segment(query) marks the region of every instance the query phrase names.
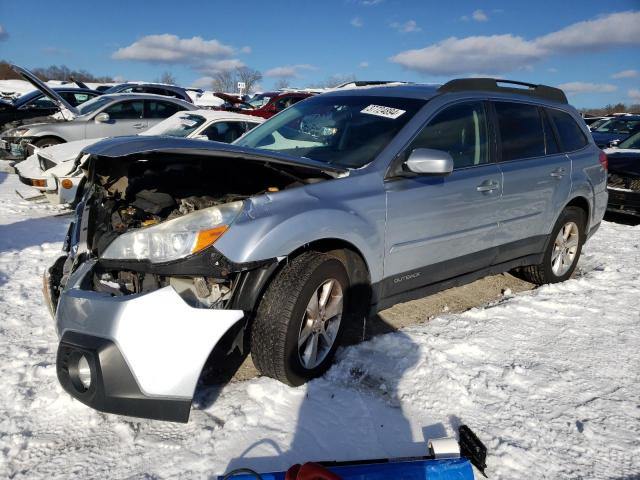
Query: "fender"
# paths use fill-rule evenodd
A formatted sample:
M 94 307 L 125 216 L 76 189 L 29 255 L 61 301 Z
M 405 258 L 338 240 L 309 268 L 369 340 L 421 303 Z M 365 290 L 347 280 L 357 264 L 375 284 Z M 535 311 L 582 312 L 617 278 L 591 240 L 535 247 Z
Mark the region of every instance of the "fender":
M 300 195 L 301 188 L 284 191 L 272 196 L 266 195 L 252 199 L 250 205 L 215 245 L 222 254 L 236 264 L 285 257 L 309 243 L 325 239 L 340 240 L 351 244 L 360 251 L 370 270 L 371 283 L 382 279 L 386 209 L 382 186 L 373 188 L 370 195 L 351 197 L 349 192 L 340 191 L 340 178 L 303 188 L 308 195 Z M 295 203 L 288 198 L 295 194 Z

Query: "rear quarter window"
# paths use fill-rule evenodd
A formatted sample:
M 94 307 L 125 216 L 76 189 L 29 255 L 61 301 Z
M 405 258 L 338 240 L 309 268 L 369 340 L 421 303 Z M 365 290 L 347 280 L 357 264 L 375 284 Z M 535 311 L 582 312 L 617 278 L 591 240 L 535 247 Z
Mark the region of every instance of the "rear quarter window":
M 558 133 L 562 149 L 562 151 L 566 152 L 578 150 L 587 145 L 588 141 L 582 130 L 573 117 L 568 113 L 553 109 L 546 109 L 547 113 L 553 122 Z

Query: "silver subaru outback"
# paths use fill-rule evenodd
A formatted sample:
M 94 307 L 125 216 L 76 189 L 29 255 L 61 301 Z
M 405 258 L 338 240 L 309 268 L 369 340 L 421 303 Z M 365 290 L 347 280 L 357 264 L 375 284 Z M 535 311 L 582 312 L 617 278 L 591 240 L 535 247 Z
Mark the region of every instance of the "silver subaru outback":
M 248 346 L 258 371 L 290 385 L 299 385 L 327 370 L 345 328 L 386 307 L 505 270 L 537 284 L 560 282 L 572 276 L 585 241 L 598 229 L 606 207 L 606 157 L 595 145 L 584 123 L 561 91 L 551 87 L 483 79 L 461 79 L 438 87 L 419 85 L 386 86 L 324 94 L 296 103 L 230 145 L 184 139 L 139 137 L 108 139 L 87 148 L 78 159 L 86 168 L 86 184 L 69 231 L 65 252 L 46 275 L 45 294 L 55 315 L 60 341 L 57 360 L 57 375 L 64 389 L 82 402 L 101 411 L 165 420 L 187 421 L 196 384 L 210 354 Z

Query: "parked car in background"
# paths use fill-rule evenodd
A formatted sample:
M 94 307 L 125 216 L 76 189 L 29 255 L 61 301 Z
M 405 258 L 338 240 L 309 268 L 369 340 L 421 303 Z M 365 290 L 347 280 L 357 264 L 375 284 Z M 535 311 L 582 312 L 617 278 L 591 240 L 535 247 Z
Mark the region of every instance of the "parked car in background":
M 609 117 L 596 116 L 594 117 L 583 117 L 583 119 L 586 125 L 590 127 L 597 122 L 598 122 Z
M 28 123 L 32 123 L 38 119 L 43 119 L 61 111 L 55 100 L 51 98 L 40 90 L 34 90 L 13 100 L 0 100 L 0 131 Z M 97 91 L 89 89 L 70 87 L 52 88 L 53 92 L 54 91 L 68 102 L 71 106 L 76 107 L 102 94 Z
M 56 204 L 73 203 L 83 173 L 80 162 L 76 163 L 78 156 L 84 148 L 102 139 L 85 139 L 42 148 L 37 148 L 27 159 L 16 166 L 16 170 L 22 182 L 35 188 L 45 194 L 50 202 Z M 179 138 L 192 138 L 227 143 L 232 143 L 245 133 L 265 120 L 261 118 L 232 112 L 209 110 L 195 110 L 177 113 L 145 131 L 139 136 L 167 136 Z
M 313 93 L 307 92 L 294 91 L 292 92 L 264 92 L 256 95 L 247 101 L 241 100 L 236 97 L 227 94 L 217 93 L 215 95 L 227 102 L 223 108 L 230 111 L 235 111 L 265 118 L 269 118 L 292 105 L 313 95 Z
M 129 82 L 116 85 L 104 90 L 104 94 L 123 93 L 138 93 L 153 94 L 175 98 L 177 98 L 188 102 L 193 103 L 193 99 L 189 94 L 188 88 L 187 89 L 173 85 L 152 83 L 134 82 Z
M 81 402 L 105 412 L 187 422 L 196 384 L 213 348 L 226 353 L 249 343 L 253 362 L 262 374 L 295 386 L 328 370 L 346 325 L 359 328 L 367 314 L 490 274 L 510 271 L 537 284 L 562 282 L 572 275 L 585 242 L 598 229 L 606 207 L 606 155 L 597 147 L 576 110 L 569 106 L 563 91 L 551 87 L 485 79 L 459 79 L 438 87 L 431 85 L 386 86 L 331 92 L 299 102 L 247 133 L 232 145 L 166 137 L 106 139 L 86 148 L 88 180 L 65 244 L 66 252 L 45 275 L 45 296 L 55 315 L 58 334 L 57 376 L 63 388 Z
M 624 114 L 611 118 L 592 130 L 592 135 L 597 145 L 601 148 L 606 148 L 610 146 L 612 142 L 620 142 L 624 140 L 640 130 L 640 115 L 628 115 Z
M 640 131 L 620 143 L 616 147 L 605 149 L 609 161 L 608 188 L 609 196 L 607 210 L 614 212 L 640 216 Z
M 74 118 L 66 121 L 32 124 L 5 131 L 0 140 L 0 144 L 11 158 L 20 160 L 26 158 L 28 143 L 41 148 L 77 140 L 136 134 L 141 132 L 180 111 L 197 109 L 193 104 L 174 98 L 149 94 L 105 94 L 72 110 Z

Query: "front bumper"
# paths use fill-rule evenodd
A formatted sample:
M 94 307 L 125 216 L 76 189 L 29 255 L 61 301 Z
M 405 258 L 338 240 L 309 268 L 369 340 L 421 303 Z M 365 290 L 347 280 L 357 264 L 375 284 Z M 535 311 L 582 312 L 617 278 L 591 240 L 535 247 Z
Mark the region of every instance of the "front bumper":
M 56 313 L 57 330 L 61 338 L 58 352 L 57 367 L 59 381 L 65 390 L 80 401 L 101 411 L 141 417 L 186 422 L 197 381 L 208 356 L 225 334 L 245 316 L 243 310 L 222 310 L 195 308 L 188 305 L 171 286 L 148 293 L 125 296 L 113 296 L 87 289 L 93 273 L 94 261 L 87 261 L 72 274 L 58 302 Z M 82 390 L 74 376 L 74 359 L 84 353 L 92 367 L 92 384 L 89 390 Z
M 611 212 L 621 213 L 636 216 L 640 216 L 640 191 L 629 190 L 609 187 L 608 190 L 609 195 L 608 199 L 607 210 Z

